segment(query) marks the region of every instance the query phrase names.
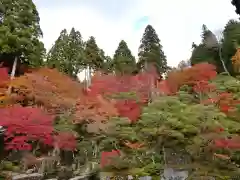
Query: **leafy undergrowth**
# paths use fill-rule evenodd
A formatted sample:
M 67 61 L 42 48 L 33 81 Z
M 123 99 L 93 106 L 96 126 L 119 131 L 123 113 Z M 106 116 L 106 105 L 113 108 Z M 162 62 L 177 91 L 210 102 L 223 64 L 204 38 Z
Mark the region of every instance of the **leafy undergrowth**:
M 153 99 L 149 105 L 145 104 L 140 106 L 142 110 L 137 112 L 140 116 L 137 121 L 129 121 L 125 118 L 116 118 L 111 120 L 109 131 L 102 131 L 101 138 L 98 135 L 98 148 L 102 151 L 108 151 L 109 153 L 101 154 L 106 158 L 114 156 L 117 158 L 110 161 L 102 160 L 105 166 L 107 161 L 108 163 L 107 170 L 111 169 L 116 171 L 129 169 L 136 175 L 155 175 L 159 173 L 159 169 L 164 168 L 165 164 L 169 164 L 173 167 L 187 169 L 191 172 L 193 178 L 199 176 L 208 174 L 212 176 L 221 177 L 239 174 L 239 170 L 238 165 L 240 141 L 239 136 L 240 128 L 238 103 L 239 81 L 234 78 L 223 75 L 218 76 L 213 66 L 206 64 L 200 64 L 191 68 L 181 71 L 169 75 L 165 82 L 161 84 L 160 89 L 169 90 L 162 93 L 162 95 Z M 181 150 L 185 153 L 179 164 L 171 162 L 169 154 L 170 150 L 180 154 Z M 136 112 L 129 110 L 130 114 Z M 179 85 L 173 85 L 177 81 Z M 176 160 L 180 158 L 172 158 Z
M 47 69 L 46 68 L 35 70 L 32 72 L 16 78 L 10 81 L 8 73 L 4 68 L 0 68 L 1 79 L 0 83 L 1 91 L 1 106 L 0 111 L 1 119 L 0 126 L 4 128 L 4 157 L 1 156 L 1 160 L 8 160 L 14 153 L 19 153 L 17 158 L 12 159 L 18 161 L 16 165 L 28 166 L 26 167 L 30 168 L 40 163 L 40 159 L 43 159 L 42 162 L 49 157 L 44 158 L 45 154 L 55 152 L 55 150 L 64 151 L 75 151 L 77 146 L 76 135 L 73 128 L 64 129 L 58 124 L 56 120 L 63 117 L 59 116 L 64 113 L 69 116 L 69 111 L 75 107 L 77 97 L 81 94 L 82 87 L 77 83 L 72 81 L 71 79 L 55 70 Z M 22 154 L 27 151 L 33 154 L 32 158 L 28 159 L 23 165 L 21 161 L 20 162 Z M 12 92 L 10 95 L 7 90 L 10 85 L 12 88 Z M 72 89 L 66 89 L 66 85 L 72 87 Z M 24 169 L 15 168 L 13 169 L 18 169 L 18 171 L 22 171 Z M 40 156 L 39 159 L 35 155 Z M 4 164 L 4 161 L 0 165 Z M 67 119 L 65 122 L 70 120 Z M 52 164 L 54 161 L 54 157 L 53 159 Z
M 134 76 L 120 76 L 99 74 L 92 79 L 92 84 L 87 90 L 83 90 L 79 85 L 54 70 L 43 69 L 18 78 L 11 82 L 15 94 L 11 102 L 6 95 L 6 104 L 0 110 L 0 114 L 3 118 L 0 124 L 6 127 L 5 138 L 6 148 L 15 150 L 35 148 L 35 141 L 50 147 L 57 143 L 61 149 L 75 151 L 75 160 L 82 165 L 88 162 L 100 163 L 102 171 L 112 171 L 135 175 L 142 175 L 159 176 L 160 170 L 167 166 L 189 170 L 193 179 L 203 175 L 215 176 L 219 178 L 239 174 L 240 124 L 239 120 L 240 116 L 239 102 L 240 94 L 240 83 L 237 79 L 224 75 L 217 75 L 214 66 L 204 63 L 179 71 L 170 72 L 167 79 L 156 84 L 157 79 L 156 73 L 141 73 Z M 74 134 L 78 132 L 78 139 L 75 138 Z M 63 84 L 69 81 L 69 86 Z M 67 92 L 68 88 L 72 87 L 71 91 Z M 59 110 L 63 112 L 59 116 Z M 55 75 L 59 79 L 54 79 Z

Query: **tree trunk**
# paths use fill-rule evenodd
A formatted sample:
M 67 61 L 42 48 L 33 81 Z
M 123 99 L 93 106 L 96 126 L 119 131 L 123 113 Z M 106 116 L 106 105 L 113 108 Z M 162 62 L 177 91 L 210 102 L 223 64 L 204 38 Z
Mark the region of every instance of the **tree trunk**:
M 221 44 L 218 49 L 219 49 L 219 56 L 222 64 L 225 72 L 230 76 L 230 74 L 228 70 L 227 69 L 222 57 L 222 49 Z
M 16 71 L 17 63 L 17 59 L 18 61 L 17 57 L 15 57 L 12 69 L 10 78 L 11 80 L 14 79 Z M 11 84 L 8 88 L 7 94 L 10 95 L 11 93 L 12 88 Z
M 84 77 L 85 85 L 85 89 L 87 89 L 87 68 L 85 68 L 84 71 Z
M 88 75 L 89 73 L 88 84 L 88 88 L 91 84 L 91 75 L 92 71 L 90 70 L 92 70 L 90 66 L 89 65 L 89 70 Z

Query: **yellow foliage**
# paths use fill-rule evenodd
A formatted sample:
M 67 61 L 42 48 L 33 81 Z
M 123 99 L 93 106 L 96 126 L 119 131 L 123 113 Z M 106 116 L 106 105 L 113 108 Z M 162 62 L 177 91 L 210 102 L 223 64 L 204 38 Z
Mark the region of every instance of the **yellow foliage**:
M 82 88 L 79 82 L 74 81 L 69 77 L 61 73 L 54 69 L 40 68 L 30 73 L 26 73 L 25 75 L 18 77 L 12 80 L 11 85 L 14 89 L 14 92 L 28 100 L 33 102 L 35 104 L 40 105 L 50 111 L 53 111 L 54 113 L 58 113 L 71 108 L 75 105 L 77 99 L 82 92 Z
M 232 61 L 233 66 L 235 70 L 235 71 L 239 71 L 240 67 L 240 48 L 238 48 L 234 56 L 233 55 L 231 59 Z

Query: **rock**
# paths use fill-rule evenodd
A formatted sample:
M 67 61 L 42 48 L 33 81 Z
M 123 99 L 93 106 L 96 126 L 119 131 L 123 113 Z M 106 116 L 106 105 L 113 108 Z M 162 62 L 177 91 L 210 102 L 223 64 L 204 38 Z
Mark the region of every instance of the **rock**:
M 175 170 L 171 168 L 166 168 L 165 170 L 164 168 L 163 178 L 162 176 L 161 180 L 166 180 L 177 179 L 186 180 L 188 176 L 188 171 L 176 170 Z
M 34 173 L 35 169 L 28 169 L 26 172 L 26 174 L 30 174 Z
M 68 180 L 88 180 L 88 176 L 77 176 L 75 177 Z
M 35 173 L 31 173 L 33 174 L 22 174 L 16 175 L 12 177 L 12 180 L 43 180 L 43 176 L 44 178 L 43 174 Z

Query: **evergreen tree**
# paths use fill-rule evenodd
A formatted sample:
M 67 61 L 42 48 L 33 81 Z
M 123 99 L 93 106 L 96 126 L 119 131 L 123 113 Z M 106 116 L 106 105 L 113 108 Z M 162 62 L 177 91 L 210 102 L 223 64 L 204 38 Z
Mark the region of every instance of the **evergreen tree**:
M 240 44 L 240 33 L 239 35 L 240 29 L 240 22 L 238 21 L 233 20 L 229 20 L 229 21 L 226 25 L 223 32 L 222 53 L 223 58 L 226 65 L 228 69 L 231 74 L 234 74 L 231 59 L 234 54 L 235 54 L 236 50 L 236 48 L 238 48 Z
M 190 61 L 188 60 L 183 60 L 181 61 L 180 61 L 177 67 L 178 69 L 182 70 L 186 68 L 191 67 Z
M 82 38 L 82 37 L 79 31 L 75 31 L 75 30 L 73 27 L 68 37 L 67 52 L 68 57 L 67 55 L 68 60 L 65 64 L 69 67 L 68 68 L 67 72 L 70 72 L 67 74 L 70 74 L 76 77 L 78 73 L 82 70 L 84 58 L 85 58 L 84 49 L 84 44 Z
M 62 30 L 59 37 L 56 41 L 54 45 L 49 52 L 47 58 L 47 62 L 46 62 L 49 67 L 53 67 L 58 69 L 61 72 L 63 72 L 67 74 L 72 77 L 76 78 L 78 73 L 80 72 L 83 66 L 84 54 L 84 50 L 82 38 L 80 32 L 74 30 L 76 29 L 72 28 L 70 33 L 69 36 L 66 30 L 67 29 Z
M 232 0 L 231 2 L 234 7 L 235 5 L 236 10 L 235 11 L 239 16 L 240 14 L 240 0 Z
M 205 24 L 203 24 L 202 27 L 202 36 L 201 34 L 202 40 L 202 44 L 203 44 L 209 48 L 216 47 L 218 47 L 218 42 L 216 36 L 212 33 L 213 32 L 209 30 Z
M 105 55 L 105 53 L 101 48 L 100 53 L 101 60 L 102 59 L 104 60 L 101 70 L 105 73 L 112 73 L 113 71 L 113 59 L 109 56 Z
M 127 45 L 127 44 L 123 39 L 119 44 L 117 50 L 115 52 L 113 59 L 113 67 L 115 72 L 123 75 L 124 74 L 129 74 L 133 73 L 136 69 L 136 63 L 135 58 L 132 54 L 130 50 Z
M 65 70 L 65 68 L 63 62 L 65 58 L 65 54 L 64 50 L 67 44 L 68 38 L 67 30 L 65 29 L 61 31 L 60 35 L 50 50 L 47 55 L 47 59 L 46 63 L 48 67 L 52 68 L 56 68 L 57 69 L 61 72 L 64 72 Z
M 162 73 L 166 72 L 168 68 L 167 66 L 167 62 L 166 57 L 162 49 L 162 44 L 161 46 L 160 41 L 156 32 L 152 26 L 150 25 L 148 25 L 145 29 L 145 31 L 142 38 L 140 47 L 139 48 L 139 60 L 138 65 L 141 69 L 143 68 L 147 69 L 148 68 L 147 66 L 151 64 L 153 64 L 156 68 L 158 73 Z
M 215 35 L 209 30 L 205 24 L 203 24 L 202 27 L 202 35 L 201 33 L 202 40 L 200 44 L 198 45 L 193 44 L 193 51 L 190 59 L 191 65 L 193 65 L 204 62 L 209 62 L 207 63 L 213 64 L 217 67 L 217 71 L 219 72 L 223 72 L 224 70 L 223 66 L 220 59 L 219 51 L 219 47 L 220 45 Z
M 104 55 L 103 50 L 99 49 L 99 47 L 97 46 L 95 38 L 92 35 L 86 43 L 85 52 L 86 57 L 85 61 L 85 65 L 90 67 L 90 69 L 97 70 L 98 70 L 102 69 L 104 64 L 104 60 L 103 55 Z
M 17 61 L 24 62 L 34 67 L 37 67 L 43 64 L 43 60 L 45 53 L 45 51 L 43 43 L 39 41 L 39 38 L 42 37 L 42 32 L 39 23 L 40 20 L 38 12 L 34 3 L 30 0 L 0 0 L 0 59 L 5 61 L 9 64 L 13 64 L 14 60 Z

